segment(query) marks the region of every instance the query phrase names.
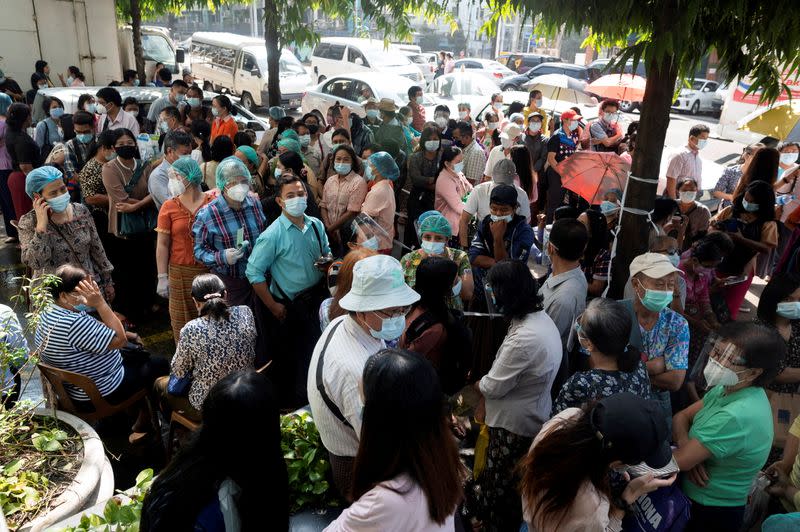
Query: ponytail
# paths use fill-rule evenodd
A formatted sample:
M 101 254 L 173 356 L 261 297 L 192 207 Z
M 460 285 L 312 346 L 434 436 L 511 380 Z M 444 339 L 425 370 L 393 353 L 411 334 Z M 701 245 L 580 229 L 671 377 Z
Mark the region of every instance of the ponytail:
M 199 314 L 202 317 L 207 315 L 216 320 L 227 320 L 230 316 L 229 305 L 225 299 L 226 293 L 225 287 L 221 279 L 217 275 L 211 274 L 204 274 L 196 276 L 192 283 L 191 295 L 193 299 L 202 305 Z
M 641 360 L 641 352 L 635 347 L 631 345 L 627 345 L 623 351 L 617 357 L 617 363 L 619 370 L 628 373 L 634 372 L 638 367 Z

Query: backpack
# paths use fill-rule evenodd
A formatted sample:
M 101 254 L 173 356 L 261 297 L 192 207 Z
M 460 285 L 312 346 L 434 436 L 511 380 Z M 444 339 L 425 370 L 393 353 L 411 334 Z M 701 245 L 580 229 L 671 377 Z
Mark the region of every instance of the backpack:
M 443 324 L 448 337 L 441 349 L 442 357 L 440 367 L 437 371 L 444 392 L 448 395 L 454 394 L 464 387 L 467 382 L 467 376 L 471 368 L 472 358 L 472 331 L 466 326 L 463 313 L 459 311 L 450 309 L 451 318 L 450 323 Z M 408 327 L 405 334 L 407 345 L 420 337 L 427 329 L 440 322 L 432 313 L 426 311 L 415 319 Z

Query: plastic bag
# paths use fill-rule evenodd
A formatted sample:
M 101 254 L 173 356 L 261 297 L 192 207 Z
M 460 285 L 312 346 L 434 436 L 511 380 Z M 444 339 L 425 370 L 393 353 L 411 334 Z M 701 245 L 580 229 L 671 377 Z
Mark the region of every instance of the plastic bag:
M 485 468 L 487 461 L 487 452 L 489 440 L 489 427 L 485 424 L 480 424 L 480 431 L 476 441 L 474 454 L 475 458 L 473 470 L 473 478 L 478 479 Z
M 740 530 L 744 531 L 749 530 L 762 522 L 766 516 L 769 504 L 770 496 L 766 489 L 770 484 L 770 480 L 764 472 L 759 472 L 753 481 L 748 496 L 743 521 Z

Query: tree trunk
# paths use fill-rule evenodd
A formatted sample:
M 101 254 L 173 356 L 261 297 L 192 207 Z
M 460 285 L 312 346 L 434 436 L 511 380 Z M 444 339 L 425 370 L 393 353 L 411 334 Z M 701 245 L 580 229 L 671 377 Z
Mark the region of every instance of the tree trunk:
M 277 6 L 275 0 L 265 0 L 264 4 L 265 12 L 265 40 L 267 56 L 267 70 L 268 80 L 269 102 L 269 106 L 279 106 L 281 103 L 280 80 L 280 74 L 279 65 L 281 52 L 278 37 L 278 32 L 279 16 Z
M 669 114 L 677 78 L 677 70 L 672 62 L 668 58 L 661 64 L 654 62 L 648 64 L 646 89 L 642 106 L 638 133 L 632 164 L 631 175 L 647 179 L 658 179 L 665 138 L 670 118 Z M 615 257 L 612 268 L 612 282 L 608 296 L 620 300 L 629 276 L 629 266 L 633 258 L 647 251 L 650 226 L 647 217 L 626 212 L 622 216 Z M 624 207 L 648 211 L 652 210 L 656 195 L 657 185 L 629 179 Z
M 131 21 L 134 56 L 135 60 L 135 66 L 141 86 L 145 86 L 147 82 L 146 77 L 141 35 L 141 10 L 139 0 L 130 0 Z

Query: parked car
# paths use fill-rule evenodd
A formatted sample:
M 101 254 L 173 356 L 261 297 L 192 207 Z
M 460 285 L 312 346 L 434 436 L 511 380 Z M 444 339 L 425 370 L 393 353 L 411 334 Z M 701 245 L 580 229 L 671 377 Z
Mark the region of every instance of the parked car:
M 307 113 L 316 108 L 326 115 L 328 109 L 336 103 L 349 108 L 356 114 L 363 117 L 365 113 L 362 102 L 369 97 L 373 97 L 377 99 L 388 98 L 392 99 L 398 107 L 408 104 L 408 89 L 417 83 L 406 77 L 378 72 L 359 72 L 355 73 L 335 76 L 307 90 L 302 99 L 302 112 Z
M 34 124 L 44 118 L 44 112 L 42 108 L 42 102 L 45 97 L 57 97 L 63 102 L 66 114 L 72 114 L 76 112 L 79 97 L 83 94 L 95 95 L 103 86 L 96 86 L 92 87 L 68 87 L 43 89 L 37 92 L 32 108 Z M 151 103 L 169 92 L 170 88 L 150 87 L 128 87 L 120 86 L 116 88 L 124 101 L 128 97 L 135 97 L 140 106 L 140 116 L 146 116 Z M 231 100 L 234 108 L 233 118 L 242 129 L 246 128 L 254 130 L 259 141 L 269 127 L 268 122 L 252 113 L 243 106 L 238 98 L 232 96 Z M 204 91 L 203 107 L 211 108 L 211 100 L 218 94 L 210 91 Z
M 192 35 L 191 61 L 192 73 L 203 89 L 229 93 L 240 97 L 243 106 L 251 110 L 257 107 L 267 105 L 269 101 L 267 67 L 267 55 L 263 40 L 229 33 L 207 32 L 198 32 Z M 283 49 L 279 63 L 282 104 L 290 108 L 296 108 L 300 106 L 302 94 L 307 86 L 311 84 L 311 79 L 303 66 L 289 50 Z
M 429 83 L 433 81 L 437 64 L 435 60 L 432 62 L 429 61 L 429 54 L 401 51 L 405 55 L 406 55 L 413 64 L 419 69 L 423 76 L 425 84 Z
M 510 69 L 521 75 L 537 65 L 548 62 L 562 62 L 562 58 L 530 53 L 511 53 L 499 56 L 496 60 Z
M 458 117 L 458 104 L 464 102 L 471 105 L 473 119 L 477 116 L 478 112 L 490 103 L 492 94 L 499 93 L 498 87 L 493 81 L 473 71 L 455 72 L 438 77 L 426 88 L 426 117 L 432 117 L 436 105 L 446 105 L 450 111 L 451 117 Z M 523 92 L 503 92 L 504 104 L 517 100 L 527 104 L 528 94 Z
M 717 118 L 720 114 L 724 98 L 716 92 L 719 87 L 719 83 L 715 81 L 703 79 L 694 79 L 691 84 L 691 88 L 681 88 L 678 97 L 672 104 L 671 109 L 677 112 L 689 112 L 694 115 L 703 112 L 713 113 Z
M 519 75 L 503 80 L 501 87 L 504 90 L 517 91 L 521 90 L 522 86 L 527 83 L 535 77 L 548 74 L 563 74 L 582 81 L 586 83 L 590 81 L 589 71 L 587 67 L 583 66 L 565 63 L 547 62 L 532 68 L 523 74 Z
M 498 62 L 493 60 L 472 58 L 458 59 L 454 62 L 455 67 L 454 71 L 467 71 L 476 73 L 485 77 L 491 80 L 499 86 L 502 84 L 505 79 L 516 76 L 515 72 Z
M 395 49 L 385 49 L 383 41 L 357 38 L 335 37 L 325 37 L 315 47 L 311 57 L 311 64 L 314 79 L 319 83 L 334 76 L 362 72 L 376 72 L 403 76 L 417 83 L 421 83 L 425 80 L 419 69 L 406 55 Z
M 597 59 L 587 66 L 592 81 L 606 74 L 619 73 L 623 73 L 630 74 L 634 73 L 639 76 L 646 78 L 646 69 L 644 61 L 640 61 L 635 70 L 633 68 L 633 60 L 627 61 L 623 69 L 618 66 L 609 69 L 609 64 L 614 58 L 600 58 L 602 59 Z

